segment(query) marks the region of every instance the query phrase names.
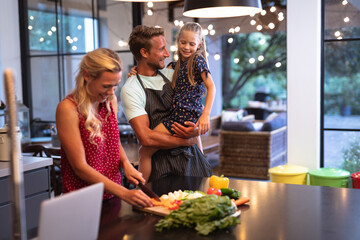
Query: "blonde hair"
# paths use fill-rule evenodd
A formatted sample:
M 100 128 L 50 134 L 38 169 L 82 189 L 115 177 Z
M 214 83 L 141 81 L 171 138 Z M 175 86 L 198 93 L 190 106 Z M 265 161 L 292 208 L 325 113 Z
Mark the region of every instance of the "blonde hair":
M 79 66 L 78 72 L 76 78 L 76 86 L 72 93 L 74 100 L 77 104 L 77 108 L 80 114 L 84 116 L 85 120 L 85 127 L 90 133 L 90 142 L 94 144 L 94 138 L 97 136 L 103 139 L 101 132 L 101 123 L 97 117 L 97 113 L 91 102 L 91 95 L 88 88 L 88 84 L 84 77 L 85 71 L 89 76 L 89 81 L 93 81 L 100 77 L 103 72 L 109 72 L 116 73 L 122 71 L 122 64 L 120 59 L 116 52 L 106 48 L 100 48 L 86 54 L 83 58 Z M 108 113 L 106 117 L 108 117 L 111 111 L 110 106 L 113 96 L 106 98 L 106 106 Z
M 194 68 L 193 63 L 196 56 L 201 54 L 205 59 L 207 63 L 206 48 L 205 38 L 202 32 L 202 27 L 197 23 L 193 22 L 189 22 L 184 25 L 179 31 L 177 35 L 176 42 L 177 46 L 179 46 L 179 42 L 181 35 L 184 31 L 189 31 L 193 32 L 196 36 L 200 43 L 199 47 L 196 52 L 191 55 L 187 63 L 187 73 L 189 81 L 191 85 L 194 85 Z M 179 55 L 179 59 L 177 62 L 175 66 L 172 83 L 173 88 L 175 88 L 177 75 L 180 69 L 180 65 L 182 57 L 181 53 L 180 52 L 178 48 L 177 53 L 178 57 Z

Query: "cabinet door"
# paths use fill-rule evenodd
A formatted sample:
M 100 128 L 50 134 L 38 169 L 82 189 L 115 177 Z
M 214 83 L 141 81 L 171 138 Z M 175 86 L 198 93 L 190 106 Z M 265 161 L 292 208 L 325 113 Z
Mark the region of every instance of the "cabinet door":
M 24 173 L 24 186 L 25 198 L 26 218 L 26 222 L 28 233 L 28 238 L 32 238 L 36 236 L 39 219 L 40 204 L 44 200 L 50 198 L 50 186 L 49 167 L 28 171 Z M 10 200 L 10 196 L 9 187 L 10 181 L 9 177 L 5 177 L 0 179 L 0 240 L 7 239 L 11 239 L 12 231 L 12 220 Z
M 28 239 L 36 237 L 37 233 L 37 229 L 39 220 L 40 206 L 42 201 L 48 199 L 48 195 L 45 191 L 45 193 L 40 194 L 29 197 L 25 199 L 26 217 L 26 224 L 28 232 Z M 0 240 L 7 239 L 11 239 L 12 231 L 12 222 L 11 207 L 10 203 L 0 207 Z

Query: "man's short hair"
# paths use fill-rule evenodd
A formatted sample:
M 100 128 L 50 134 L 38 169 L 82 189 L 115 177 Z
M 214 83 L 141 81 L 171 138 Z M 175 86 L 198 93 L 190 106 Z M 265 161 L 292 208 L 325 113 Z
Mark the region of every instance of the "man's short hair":
M 164 29 L 160 27 L 152 27 L 141 25 L 139 25 L 135 27 L 130 35 L 129 40 L 129 44 L 130 50 L 138 62 L 141 58 L 140 49 L 145 48 L 149 53 L 152 46 L 152 41 L 150 40 L 154 37 L 159 36 L 164 36 Z

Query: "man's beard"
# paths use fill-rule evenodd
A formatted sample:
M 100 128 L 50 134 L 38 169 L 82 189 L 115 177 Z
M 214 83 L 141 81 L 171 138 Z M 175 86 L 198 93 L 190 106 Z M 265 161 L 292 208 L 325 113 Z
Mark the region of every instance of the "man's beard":
M 155 70 L 163 69 L 165 66 L 160 64 L 159 62 L 155 63 L 151 62 L 149 62 L 147 63 L 149 67 L 153 68 Z

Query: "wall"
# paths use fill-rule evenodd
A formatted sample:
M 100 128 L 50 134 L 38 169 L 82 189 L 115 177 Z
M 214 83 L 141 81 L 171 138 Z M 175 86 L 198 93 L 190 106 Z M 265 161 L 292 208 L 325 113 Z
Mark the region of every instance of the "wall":
M 321 57 L 321 0 L 287 0 L 287 7 L 287 75 L 288 127 L 288 162 L 291 164 L 301 165 L 311 169 L 319 167 L 320 160 L 320 91 Z
M 0 67 L 1 71 L 0 82 L 0 100 L 6 101 L 5 100 L 4 86 L 3 79 L 3 74 L 4 70 L 8 68 L 12 69 L 14 73 L 15 81 L 16 95 L 19 100 L 22 100 L 22 86 L 21 73 L 20 50 L 19 21 L 18 16 L 18 1 L 14 0 L 1 0 L 0 17 Z

